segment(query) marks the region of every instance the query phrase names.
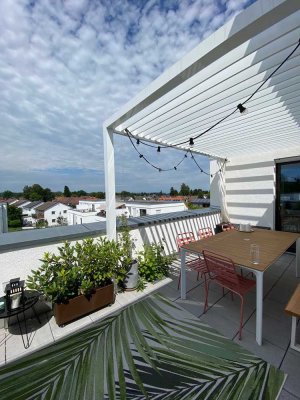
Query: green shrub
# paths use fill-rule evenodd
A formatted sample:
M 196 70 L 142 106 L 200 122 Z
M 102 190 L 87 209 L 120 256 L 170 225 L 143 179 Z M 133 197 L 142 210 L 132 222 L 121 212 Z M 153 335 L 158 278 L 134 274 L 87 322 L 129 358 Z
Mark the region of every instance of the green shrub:
M 8 223 L 8 227 L 13 228 L 20 227 L 22 226 L 22 222 L 18 219 L 14 219 L 16 220 L 9 220 Z
M 139 270 L 139 274 L 141 278 L 148 282 L 153 282 L 164 277 L 168 276 L 169 272 L 169 268 L 173 261 L 177 257 L 173 254 L 168 256 L 164 254 L 164 247 L 160 244 L 152 244 L 148 245 L 144 245 L 144 249 L 138 253 Z

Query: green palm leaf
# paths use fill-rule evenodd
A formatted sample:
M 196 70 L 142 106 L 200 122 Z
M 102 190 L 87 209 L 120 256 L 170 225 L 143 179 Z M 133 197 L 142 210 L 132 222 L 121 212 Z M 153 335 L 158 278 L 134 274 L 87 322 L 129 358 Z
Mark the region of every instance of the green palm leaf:
M 285 378 L 283 373 L 262 360 L 221 335 L 160 295 L 153 295 L 140 302 L 132 305 L 112 316 L 48 347 L 3 367 L 0 372 L 0 398 L 5 400 L 32 399 L 68 400 L 81 399 L 89 400 L 98 399 L 168 399 L 172 400 L 197 399 L 254 399 L 258 398 L 275 399 L 281 388 Z

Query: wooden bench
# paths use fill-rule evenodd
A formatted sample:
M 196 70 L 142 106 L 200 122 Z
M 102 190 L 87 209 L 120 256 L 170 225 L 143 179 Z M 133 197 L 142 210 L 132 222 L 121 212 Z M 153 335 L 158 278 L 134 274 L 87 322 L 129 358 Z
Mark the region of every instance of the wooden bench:
M 300 352 L 300 345 L 296 343 L 296 331 L 297 319 L 300 318 L 300 285 L 299 283 L 288 303 L 285 309 L 285 310 L 288 314 L 292 316 L 291 340 L 291 342 L 290 347 L 295 350 Z

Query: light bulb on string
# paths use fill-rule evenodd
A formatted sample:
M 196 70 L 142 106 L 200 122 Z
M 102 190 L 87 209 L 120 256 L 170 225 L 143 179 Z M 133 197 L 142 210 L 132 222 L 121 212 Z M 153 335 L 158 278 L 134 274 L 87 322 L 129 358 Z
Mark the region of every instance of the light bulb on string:
M 241 114 L 244 115 L 248 114 L 248 109 L 245 107 L 241 104 L 241 103 L 237 105 L 237 107 Z

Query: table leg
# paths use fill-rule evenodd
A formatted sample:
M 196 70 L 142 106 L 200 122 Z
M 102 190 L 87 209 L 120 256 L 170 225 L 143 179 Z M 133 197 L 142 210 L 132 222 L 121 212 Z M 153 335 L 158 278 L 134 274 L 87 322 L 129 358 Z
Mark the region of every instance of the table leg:
M 300 277 L 300 239 L 299 237 L 296 241 L 296 277 Z
M 183 249 L 180 250 L 181 256 L 181 299 L 186 299 L 186 263 L 185 265 L 186 257 L 186 251 Z
M 256 279 L 256 340 L 258 344 L 258 345 L 262 345 L 262 341 L 263 319 L 263 272 L 259 271 L 255 271 Z
M 292 320 L 291 337 L 291 342 L 290 347 L 295 350 L 299 352 L 300 350 L 300 345 L 296 343 L 296 332 L 297 322 L 297 318 L 296 316 L 292 316 Z

